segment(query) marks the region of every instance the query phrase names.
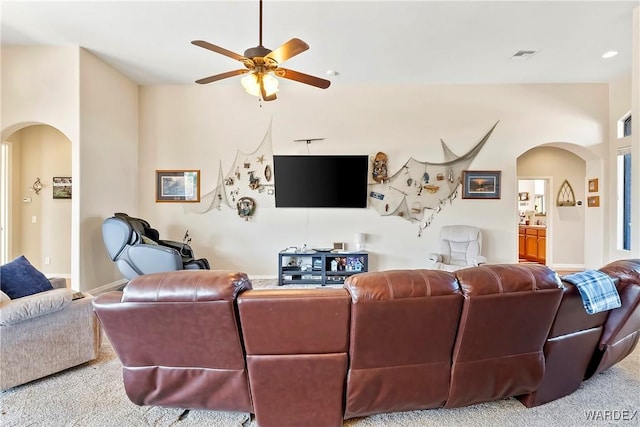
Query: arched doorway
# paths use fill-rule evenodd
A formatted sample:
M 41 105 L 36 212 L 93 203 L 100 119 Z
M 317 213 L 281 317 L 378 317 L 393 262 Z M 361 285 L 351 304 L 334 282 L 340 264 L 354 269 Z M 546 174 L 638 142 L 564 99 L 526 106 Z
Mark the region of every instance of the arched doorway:
M 584 146 L 572 149 L 573 144 L 547 144 L 530 149 L 518 157 L 516 175 L 518 180 L 524 179 L 531 180 L 539 179 L 548 182 L 548 192 L 545 191 L 544 208 L 544 216 L 536 214 L 535 203 L 531 204 L 532 208 L 527 214 L 531 226 L 544 226 L 545 250 L 545 263 L 558 270 L 567 271 L 583 269 L 588 262 L 587 255 L 588 240 L 594 238 L 586 233 L 588 221 L 586 207 L 586 179 L 590 161 L 596 160 L 592 153 L 577 153 L 578 148 L 584 150 Z M 573 191 L 576 202 L 575 206 L 558 206 L 556 199 L 559 191 L 565 181 L 569 183 Z M 521 231 L 519 223 L 519 248 L 521 240 Z M 517 198 L 520 207 L 519 194 Z M 603 163 L 599 160 L 600 168 Z M 596 175 L 601 175 L 601 170 Z
M 23 254 L 36 268 L 49 276 L 71 277 L 71 234 L 72 212 L 71 201 L 66 192 L 53 192 L 61 186 L 54 186 L 54 177 L 57 184 L 63 185 L 71 178 L 72 156 L 71 141 L 61 132 L 55 128 L 44 124 L 28 124 L 13 132 L 3 139 L 3 181 L 2 192 L 3 218 L 2 237 L 4 262 Z

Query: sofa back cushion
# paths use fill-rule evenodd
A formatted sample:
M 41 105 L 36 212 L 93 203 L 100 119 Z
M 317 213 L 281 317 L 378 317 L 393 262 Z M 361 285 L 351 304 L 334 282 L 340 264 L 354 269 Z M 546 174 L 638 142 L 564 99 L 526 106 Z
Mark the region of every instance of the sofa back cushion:
M 242 290 L 252 288 L 245 273 L 226 271 L 196 270 L 182 270 L 172 272 L 151 274 L 135 277 L 127 286 L 116 302 L 106 294 L 100 295 L 94 302 L 94 307 L 115 350 L 124 367 L 125 388 L 131 400 L 138 405 L 149 405 L 252 412 L 248 388 L 243 349 L 236 317 L 235 296 Z
M 454 351 L 450 394 L 446 406 L 457 407 L 514 396 L 534 391 L 542 380 L 544 369 L 543 347 L 548 335 L 562 296 L 562 286 L 558 275 L 546 266 L 529 264 L 511 265 L 488 265 L 459 270 L 455 273 L 463 291 L 465 299 Z
M 453 274 L 444 271 L 428 270 L 394 270 L 356 274 L 346 280 L 345 285 L 351 296 L 350 364 L 348 373 L 345 418 L 349 418 L 379 413 L 438 407 L 444 405 L 448 394 L 452 350 L 462 305 L 462 296 Z
M 257 424 L 262 427 L 303 426 L 337 426 L 342 424 L 345 376 L 347 367 L 347 356 L 349 325 L 349 296 L 344 289 L 285 289 L 260 289 L 243 292 L 238 298 L 238 306 L 247 358 L 247 365 Z

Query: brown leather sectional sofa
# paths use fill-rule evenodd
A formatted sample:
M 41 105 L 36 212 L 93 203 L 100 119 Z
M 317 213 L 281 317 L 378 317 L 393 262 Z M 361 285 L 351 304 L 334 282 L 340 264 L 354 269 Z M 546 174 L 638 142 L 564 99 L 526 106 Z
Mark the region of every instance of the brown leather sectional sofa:
M 542 265 L 484 265 L 451 273 L 432 270 L 402 270 L 362 273 L 351 277 L 341 289 L 253 289 L 245 273 L 201 270 L 153 274 L 134 278 L 123 291 L 99 295 L 93 306 L 123 366 L 125 390 L 134 404 L 254 413 L 258 426 L 341 426 L 344 419 L 379 413 L 445 407 L 458 407 L 515 396 L 527 407 L 540 405 L 574 392 L 584 380 L 614 365 L 634 350 L 640 335 L 640 259 L 615 261 L 600 270 L 615 278 L 623 307 L 588 316 L 576 287 L 562 281 L 554 271 Z

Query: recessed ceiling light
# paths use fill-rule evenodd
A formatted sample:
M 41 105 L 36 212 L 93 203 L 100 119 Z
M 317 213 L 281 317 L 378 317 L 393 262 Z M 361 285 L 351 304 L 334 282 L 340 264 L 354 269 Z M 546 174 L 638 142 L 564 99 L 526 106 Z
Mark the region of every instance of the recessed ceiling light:
M 337 71 L 333 70 L 328 70 L 327 69 L 326 74 L 331 76 L 335 76 L 339 74 Z
M 602 58 L 606 59 L 611 58 L 617 55 L 619 53 L 616 51 L 608 51 L 602 55 Z

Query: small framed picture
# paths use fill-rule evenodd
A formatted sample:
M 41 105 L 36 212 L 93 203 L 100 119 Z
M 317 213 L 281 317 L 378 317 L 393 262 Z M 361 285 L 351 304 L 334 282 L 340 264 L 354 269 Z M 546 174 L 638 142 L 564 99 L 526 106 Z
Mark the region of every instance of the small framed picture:
M 200 202 L 200 170 L 156 170 L 156 202 Z
M 467 171 L 462 172 L 463 195 L 462 196 L 463 199 L 501 199 L 501 171 Z
M 53 199 L 72 199 L 72 177 L 53 177 Z
M 596 178 L 592 179 L 589 179 L 588 184 L 588 192 L 598 192 L 598 179 Z
M 519 200 L 522 201 L 528 201 L 529 199 L 529 193 L 527 192 L 519 192 Z
M 587 206 L 590 207 L 599 207 L 600 205 L 600 203 L 599 196 L 588 196 L 587 201 Z

